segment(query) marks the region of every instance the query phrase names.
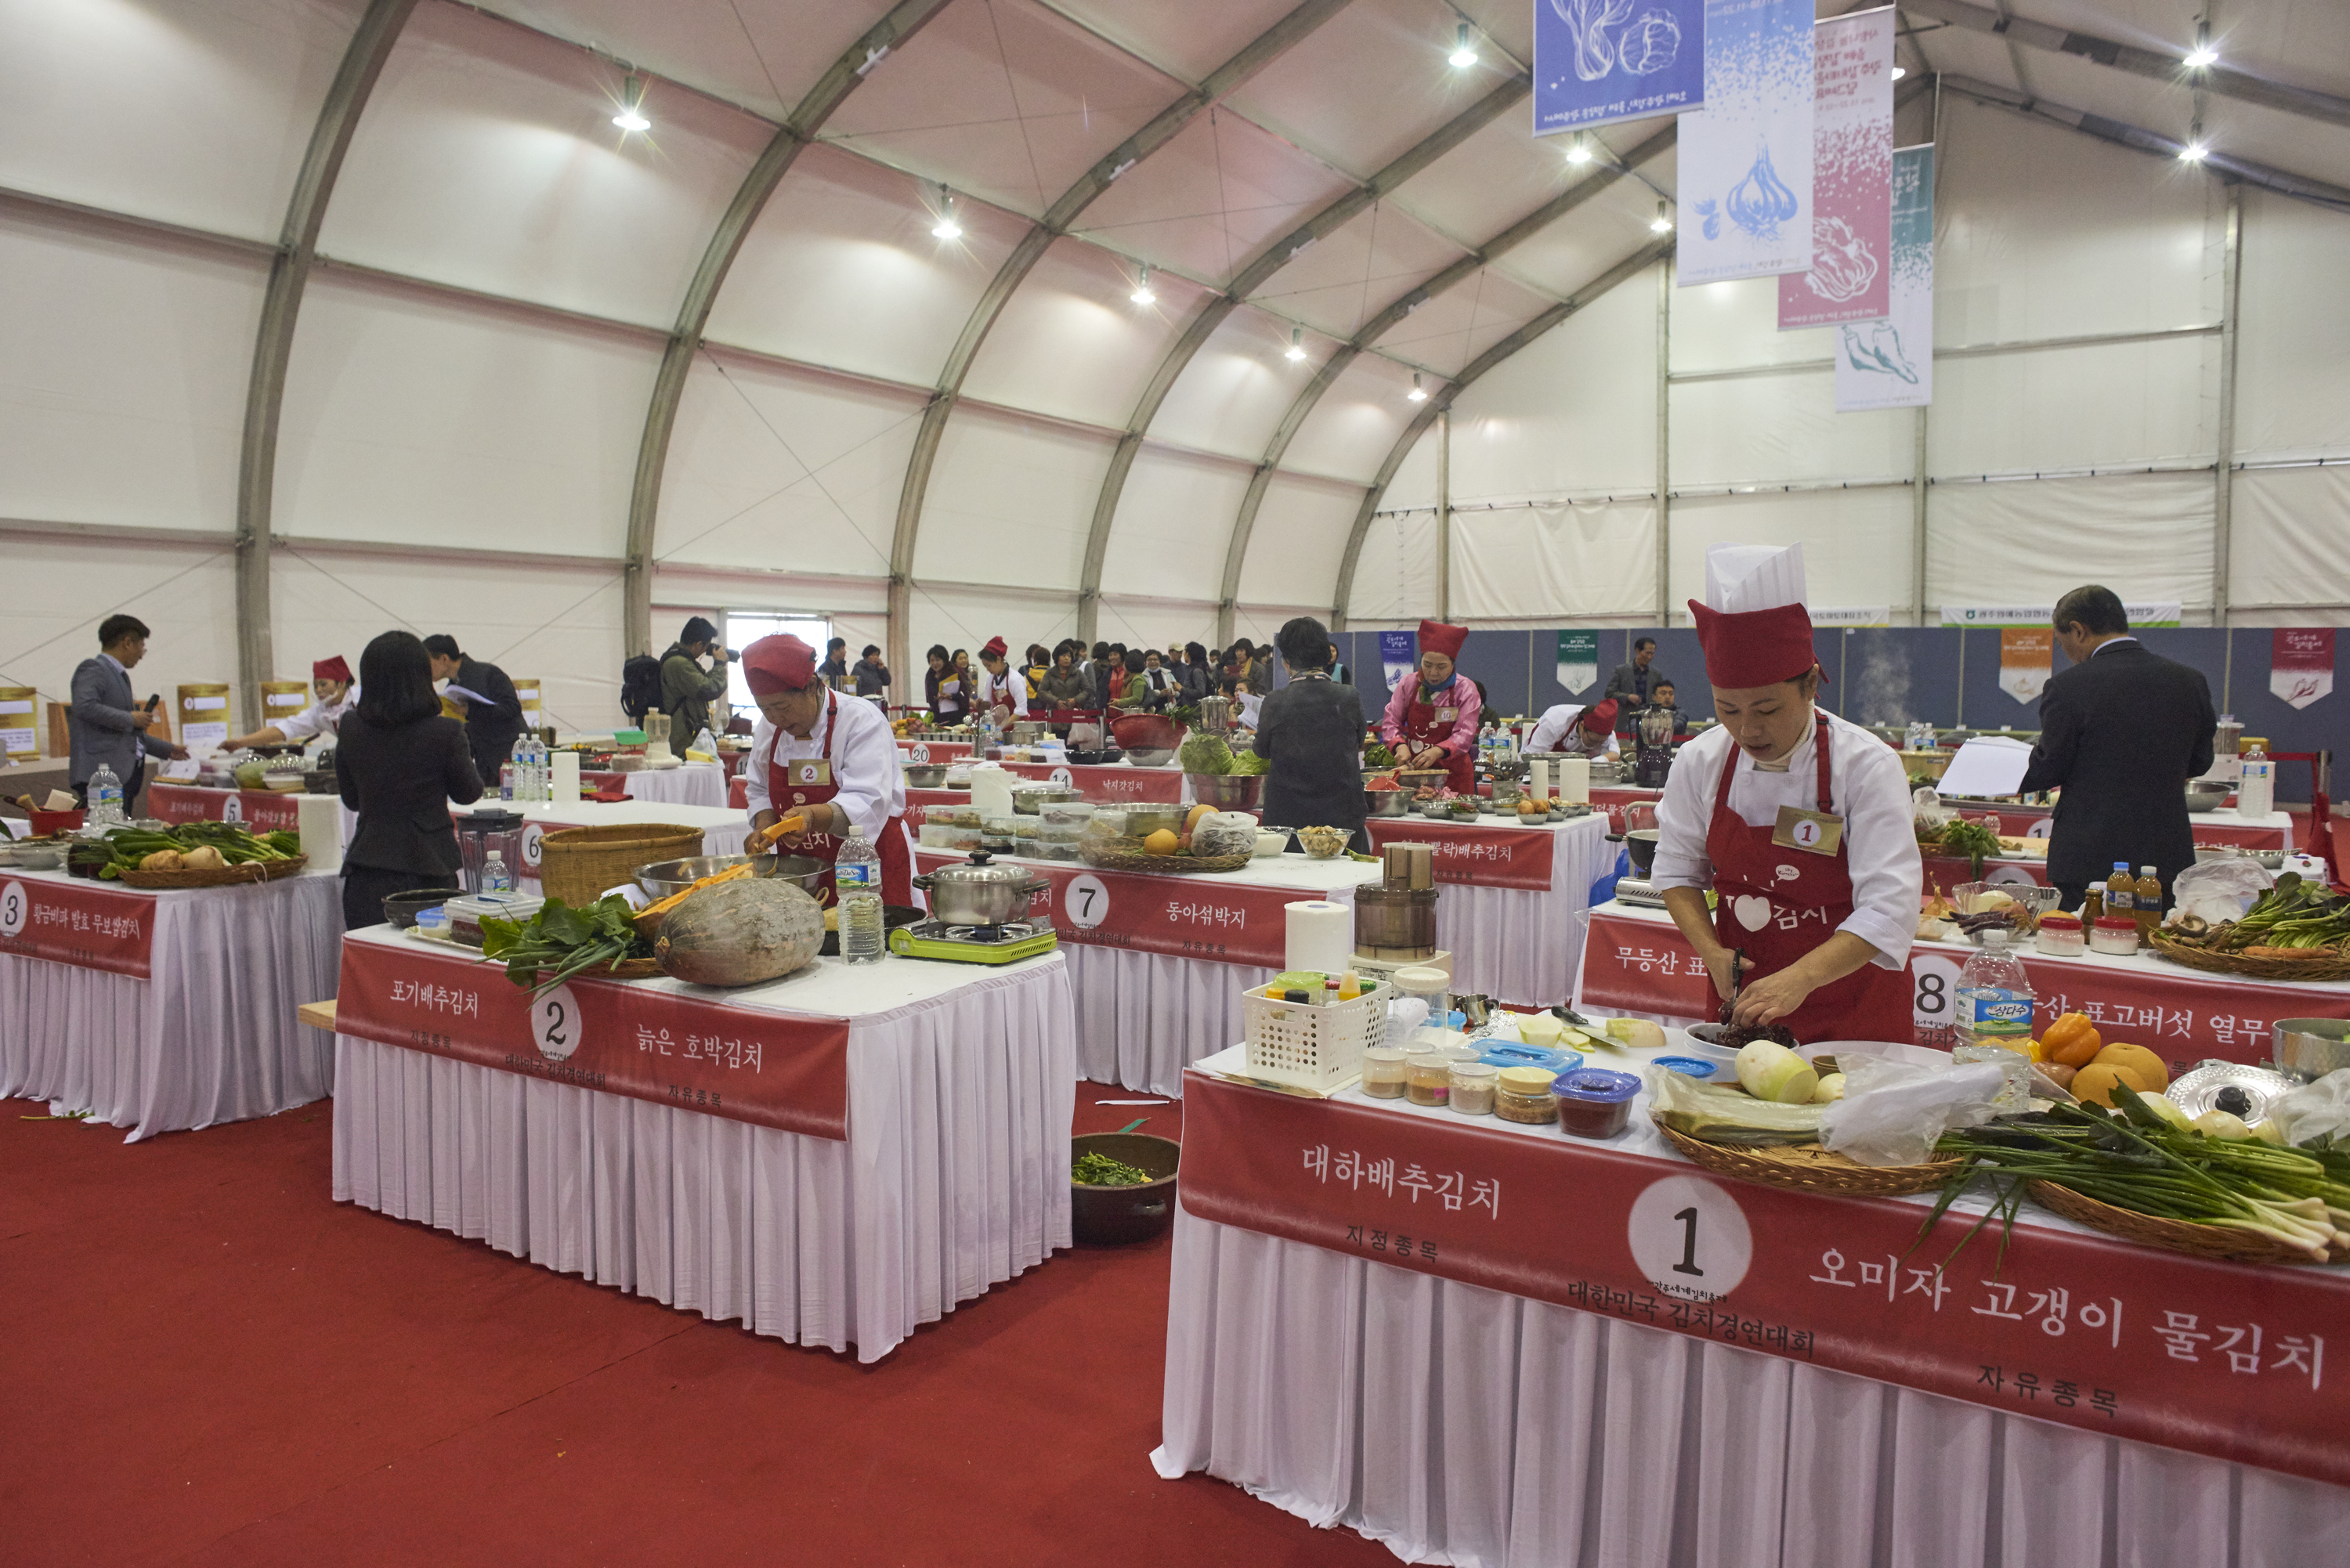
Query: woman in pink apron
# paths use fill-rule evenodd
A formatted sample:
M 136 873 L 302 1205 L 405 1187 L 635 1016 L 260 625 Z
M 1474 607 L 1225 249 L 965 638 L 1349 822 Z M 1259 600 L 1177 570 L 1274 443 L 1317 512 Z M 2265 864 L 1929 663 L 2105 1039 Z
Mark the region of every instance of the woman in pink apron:
M 1475 684 L 1458 673 L 1454 663 L 1468 633 L 1464 628 L 1423 619 L 1419 628 L 1419 665 L 1399 682 L 1378 728 L 1381 738 L 1408 768 L 1444 768 L 1449 787 L 1460 794 L 1475 792 L 1474 769 L 1482 702 Z
M 1794 588 L 1786 587 L 1787 562 L 1733 545 L 1732 563 L 1761 556 L 1774 567 L 1762 585 L 1719 579 L 1709 562 L 1709 595 L 1731 606 L 1728 611 L 1690 600 L 1721 723 L 1682 747 L 1665 789 L 1654 879 L 1678 928 L 1703 959 L 1725 1003 L 1737 990 L 1734 1024 L 1783 1024 L 1803 1044 L 1829 1040 L 1910 1043 L 1914 1005 L 1906 967 L 1923 886 L 1906 775 L 1898 754 L 1875 735 L 1814 707 L 1819 681 L 1809 618 L 1800 599 L 1800 554 L 1794 556 Z M 1710 885 L 1718 902 L 1709 912 L 1703 892 Z
M 765 852 L 758 834 L 785 816 L 797 814 L 808 819 L 806 830 L 780 838 L 777 848 L 832 864 L 853 824 L 865 831 L 881 863 L 883 904 L 913 907 L 911 842 L 905 826 L 902 777 L 893 732 L 879 707 L 859 699 L 843 699 L 819 680 L 815 649 L 794 636 L 771 636 L 754 642 L 743 653 L 743 674 L 763 715 L 743 774 L 752 832 L 745 841 L 745 853 Z M 828 871 L 820 883 L 822 902 L 833 902 L 833 878 Z

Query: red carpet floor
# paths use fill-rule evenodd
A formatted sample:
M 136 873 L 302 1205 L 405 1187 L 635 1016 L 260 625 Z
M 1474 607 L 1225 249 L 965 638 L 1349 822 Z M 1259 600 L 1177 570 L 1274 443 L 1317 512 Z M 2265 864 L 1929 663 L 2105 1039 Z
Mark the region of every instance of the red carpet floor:
M 125 1147 L 118 1131 L 22 1118 L 45 1107 L 11 1099 L 0 1103 L 0 1556 L 5 1564 L 1391 1564 L 1388 1552 L 1346 1531 L 1317 1531 L 1221 1481 L 1158 1480 L 1146 1457 L 1158 1441 L 1169 1244 L 1065 1253 L 922 1331 L 878 1366 L 764 1339 L 328 1199 L 330 1106 Z M 1130 1092 L 1080 1085 L 1077 1130 L 1104 1130 L 1149 1114 L 1147 1130 L 1180 1137 L 1180 1107 L 1095 1107 Z

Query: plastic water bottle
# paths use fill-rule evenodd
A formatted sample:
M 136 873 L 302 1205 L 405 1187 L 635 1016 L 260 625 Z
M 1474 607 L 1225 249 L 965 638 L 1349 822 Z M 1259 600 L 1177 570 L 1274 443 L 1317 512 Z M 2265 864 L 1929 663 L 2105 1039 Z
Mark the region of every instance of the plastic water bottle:
M 2003 1069 L 2007 1081 L 1992 1103 L 2002 1113 L 2020 1113 L 2027 1109 L 2030 1068 L 2029 1053 L 2036 998 L 2022 961 L 2007 950 L 2008 931 L 1994 928 L 1984 934 L 1982 946 L 1962 967 L 1956 993 L 1957 1044 L 1952 1055 L 1956 1062 L 1993 1061 Z
M 122 804 L 123 793 L 120 780 L 109 765 L 101 763 L 88 783 L 86 826 L 91 827 L 122 824 L 126 820 Z
M 879 962 L 887 955 L 879 857 L 854 823 L 840 848 L 835 866 L 835 885 L 839 910 L 840 953 L 848 963 L 857 964 Z
M 530 778 L 528 800 L 534 803 L 545 803 L 548 798 L 548 781 L 549 766 L 547 750 L 542 739 L 534 733 L 529 737 L 529 773 Z
M 514 879 L 511 872 L 504 862 L 502 851 L 491 850 L 488 854 L 482 872 L 480 891 L 484 894 L 514 891 Z
M 499 771 L 498 788 L 500 801 L 510 803 L 515 799 L 515 791 L 520 781 L 521 766 L 519 761 L 521 743 L 517 742 L 514 750 L 507 760 L 502 763 Z

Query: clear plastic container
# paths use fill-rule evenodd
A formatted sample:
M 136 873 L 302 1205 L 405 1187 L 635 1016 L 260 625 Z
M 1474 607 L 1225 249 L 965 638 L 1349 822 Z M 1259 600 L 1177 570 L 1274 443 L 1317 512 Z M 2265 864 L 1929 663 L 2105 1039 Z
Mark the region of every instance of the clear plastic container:
M 1399 1046 L 1377 1045 L 1366 1048 L 1362 1056 L 1361 1090 L 1367 1096 L 1383 1098 L 1404 1097 L 1409 1073 L 1406 1052 Z
M 1622 1132 L 1628 1124 L 1630 1107 L 1640 1088 L 1642 1080 L 1630 1074 L 1587 1068 L 1559 1075 L 1551 1085 L 1562 1131 L 1582 1137 L 1610 1138 Z
M 2107 956 L 2135 956 L 2140 948 L 2137 924 L 2133 916 L 2107 916 L 2098 918 L 2089 937 L 2088 946 L 2092 951 Z
M 1449 1103 L 1451 1063 L 1440 1050 L 1414 1050 L 1407 1057 L 1406 1094 L 1411 1104 L 1429 1106 L 1443 1106 Z
M 2086 950 L 2085 935 L 2079 916 L 2053 911 L 2041 917 L 2035 935 L 2035 946 L 2038 952 L 2049 956 L 2081 956 Z
M 1456 1061 L 1451 1064 L 1450 1108 L 1459 1114 L 1475 1116 L 1490 1115 L 1493 1111 L 1500 1069 L 1481 1061 L 1472 1060 L 1465 1062 Z
M 1523 1066 L 1502 1068 L 1497 1075 L 1494 1113 L 1500 1119 L 1534 1126 L 1555 1122 L 1558 1115 L 1556 1098 L 1551 1089 L 1556 1075 L 1544 1069 Z

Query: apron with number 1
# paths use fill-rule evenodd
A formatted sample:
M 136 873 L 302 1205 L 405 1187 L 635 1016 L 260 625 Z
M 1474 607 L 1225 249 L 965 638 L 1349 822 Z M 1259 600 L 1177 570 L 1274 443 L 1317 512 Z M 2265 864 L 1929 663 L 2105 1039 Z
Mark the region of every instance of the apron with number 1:
M 828 692 L 822 759 L 780 759 L 770 750 L 768 783 L 770 803 L 780 817 L 807 807 L 827 805 L 838 794 L 838 764 L 832 753 L 839 696 Z M 913 907 L 912 855 L 903 815 L 889 819 L 873 845 L 880 862 L 884 906 Z M 791 852 L 832 864 L 837 862 L 843 840 L 832 835 L 810 833 Z M 834 876 L 828 868 L 820 880 L 819 900 L 828 907 L 835 901 Z M 779 730 L 775 734 L 778 747 L 785 735 Z
M 1792 965 L 1836 932 L 1855 909 L 1846 839 L 1841 839 L 1833 857 L 1774 845 L 1774 826 L 1745 824 L 1729 805 L 1741 751 L 1732 745 L 1721 776 L 1706 840 L 1718 902 L 1715 916 L 1717 938 L 1727 947 L 1744 950 L 1751 962 L 1750 976 L 1766 975 Z M 1829 1040 L 1913 1043 L 1913 1003 L 1906 973 L 1869 961 L 1854 973 L 1814 990 L 1795 1012 L 1779 1021 L 1804 1044 Z M 1819 813 L 1830 815 L 1830 731 L 1824 716 L 1815 719 L 1816 794 Z
M 1441 706 L 1421 700 L 1419 677 L 1416 671 L 1409 677 L 1415 683 L 1413 698 L 1407 710 L 1402 728 L 1416 749 L 1450 743 L 1459 718 L 1458 708 L 1451 703 Z M 1475 794 L 1474 759 L 1471 754 L 1448 755 L 1445 764 L 1448 786 L 1459 794 Z

